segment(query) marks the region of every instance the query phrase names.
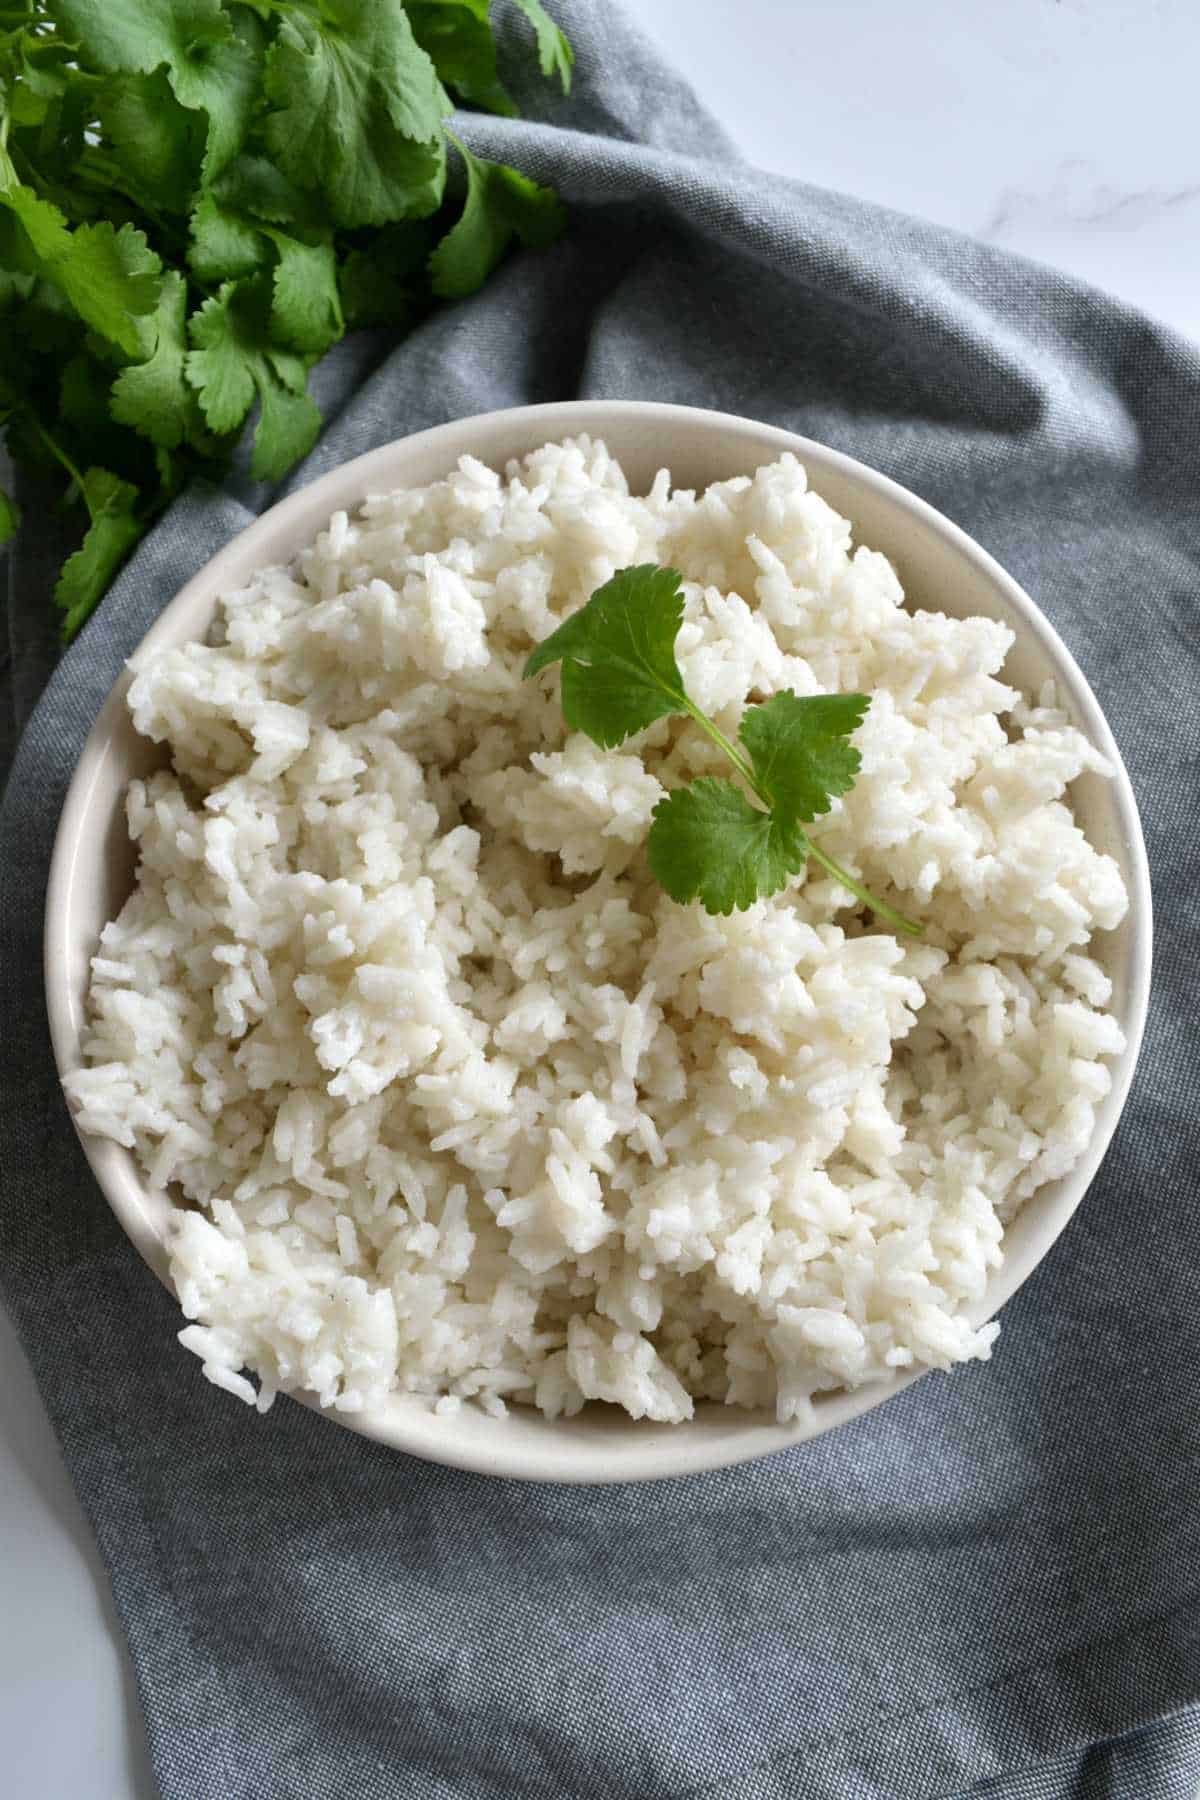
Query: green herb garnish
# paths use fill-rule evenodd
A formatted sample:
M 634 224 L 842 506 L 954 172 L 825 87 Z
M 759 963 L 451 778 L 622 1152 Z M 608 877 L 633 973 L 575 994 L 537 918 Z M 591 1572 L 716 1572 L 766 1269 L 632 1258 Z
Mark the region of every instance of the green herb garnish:
M 510 116 L 517 110 L 500 81 L 487 0 L 18 0 L 0 7 L 0 418 L 14 462 L 54 476 L 88 523 L 83 546 L 66 564 L 54 596 L 69 640 L 147 527 L 194 476 L 222 476 L 253 408 L 256 412 L 250 471 L 274 482 L 314 445 L 322 417 L 307 389 L 309 369 L 348 329 L 374 324 L 407 331 L 433 303 L 478 289 L 513 240 L 542 246 L 563 228 L 559 199 L 517 171 L 473 156 L 445 130 L 454 99 Z M 515 0 L 532 28 L 528 43 L 544 74 L 570 90 L 572 51 L 539 0 Z M 0 492 L 0 544 L 19 526 L 13 503 Z M 451 153 L 461 165 L 460 197 L 446 199 Z
M 703 777 L 668 794 L 655 808 L 646 848 L 652 872 L 671 898 L 685 903 L 698 898 L 708 912 L 726 915 L 780 890 L 810 857 L 896 931 L 917 937 L 922 928 L 871 893 L 811 839 L 804 828 L 852 787 L 862 759 L 849 740 L 867 712 L 870 697 L 858 694 L 799 697 L 787 690 L 743 712 L 736 746 L 688 696 L 673 650 L 685 607 L 680 574 L 675 569 L 644 565 L 620 571 L 535 649 L 525 664 L 525 678 L 561 661 L 561 702 L 566 723 L 604 748 L 613 748 L 662 717 L 689 715 L 726 757 L 759 805 L 734 780 Z

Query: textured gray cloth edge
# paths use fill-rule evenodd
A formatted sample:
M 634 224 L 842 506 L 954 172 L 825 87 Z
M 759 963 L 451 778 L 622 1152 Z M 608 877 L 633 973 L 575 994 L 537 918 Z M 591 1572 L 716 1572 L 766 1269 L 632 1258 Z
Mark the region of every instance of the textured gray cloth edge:
M 77 646 L 58 666 L 22 739 L 0 819 L 0 967 L 5 1025 L 0 1278 L 97 1536 L 132 1650 L 156 1773 L 169 1800 L 275 1796 L 575 1796 L 622 1800 L 866 1796 L 902 1800 L 975 1792 L 1002 1800 L 1175 1799 L 1200 1780 L 1200 1519 L 1198 1515 L 1200 1244 L 1192 1150 L 1200 1102 L 1187 1029 L 1196 950 L 1197 591 L 1200 361 L 1192 347 L 1103 296 L 950 233 L 749 169 L 630 27 L 608 10 L 561 0 L 580 55 L 574 101 L 525 96 L 532 123 L 467 119 L 471 143 L 555 181 L 574 205 L 572 235 L 548 255 L 515 259 L 479 298 L 432 320 L 392 354 L 369 339 L 341 346 L 317 375 L 330 427 L 291 487 L 368 447 L 455 415 L 576 394 L 664 399 L 748 413 L 823 439 L 890 473 L 965 525 L 1031 589 L 1076 653 L 1114 724 L 1142 803 L 1160 918 L 1154 1007 L 1134 1097 L 1099 1179 L 1061 1245 L 1006 1311 L 996 1361 L 921 1383 L 877 1414 L 815 1444 L 747 1468 L 644 1488 L 575 1491 L 485 1481 L 400 1458 L 283 1402 L 263 1421 L 209 1388 L 174 1342 L 176 1311 L 118 1233 L 75 1145 L 53 1076 L 39 978 L 41 910 L 52 831 L 81 742 L 121 662 L 180 583 L 273 496 L 246 485 L 181 501 L 142 548 Z M 48 667 L 43 619 L 51 537 L 26 531 L 10 561 L 6 722 L 23 726 Z

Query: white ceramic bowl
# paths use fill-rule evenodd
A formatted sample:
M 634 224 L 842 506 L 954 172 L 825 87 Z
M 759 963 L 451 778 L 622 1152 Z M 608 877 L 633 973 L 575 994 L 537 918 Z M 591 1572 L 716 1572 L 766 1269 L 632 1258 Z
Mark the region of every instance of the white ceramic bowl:
M 1120 756 L 1095 697 L 1064 644 L 1027 595 L 981 548 L 941 515 L 893 482 L 843 455 L 779 429 L 726 415 L 654 403 L 590 401 L 529 407 L 459 421 L 392 443 L 338 468 L 269 510 L 201 569 L 167 607 L 143 644 L 157 649 L 204 636 L 219 594 L 242 585 L 257 567 L 290 559 L 339 508 L 352 509 L 366 494 L 437 479 L 465 452 L 496 466 L 545 442 L 583 431 L 603 438 L 640 492 L 665 465 L 678 486 L 696 487 L 746 472 L 790 449 L 806 464 L 811 485 L 853 522 L 856 539 L 889 555 L 913 604 L 959 616 L 980 614 L 1004 620 L 1017 632 L 1006 670 L 1028 692 L 1052 676 L 1076 723 L 1114 765 L 1115 780 L 1086 776 L 1073 789 L 1076 811 L 1093 842 L 1117 858 L 1132 900 L 1127 920 L 1094 947 L 1114 981 L 1113 1008 L 1127 1039 L 1087 1152 L 1072 1174 L 1037 1191 L 1007 1231 L 1004 1264 L 990 1283 L 976 1322 L 993 1314 L 1023 1283 L 1063 1230 L 1096 1173 L 1125 1101 L 1139 1048 L 1149 992 L 1151 909 L 1147 864 L 1135 799 Z M 447 1464 L 500 1475 L 570 1482 L 601 1482 L 673 1475 L 727 1465 L 794 1445 L 874 1408 L 916 1378 L 911 1372 L 884 1383 L 821 1397 L 809 1426 L 780 1426 L 770 1416 L 706 1404 L 686 1426 L 634 1422 L 612 1407 L 590 1406 L 574 1419 L 550 1421 L 531 1409 L 513 1408 L 501 1419 L 465 1407 L 452 1417 L 435 1417 L 422 1402 L 396 1395 L 375 1411 L 329 1418 L 399 1449 Z M 123 798 L 129 780 L 160 761 L 159 752 L 136 736 L 126 712 L 127 674 L 115 685 L 85 745 L 60 821 L 47 895 L 45 951 L 48 1015 L 60 1074 L 78 1068 L 89 962 L 101 927 L 119 908 L 133 885 L 133 856 L 124 831 Z M 107 1140 L 83 1136 L 83 1148 L 110 1206 L 148 1265 L 167 1282 L 165 1242 L 176 1201 L 148 1185 L 128 1152 Z

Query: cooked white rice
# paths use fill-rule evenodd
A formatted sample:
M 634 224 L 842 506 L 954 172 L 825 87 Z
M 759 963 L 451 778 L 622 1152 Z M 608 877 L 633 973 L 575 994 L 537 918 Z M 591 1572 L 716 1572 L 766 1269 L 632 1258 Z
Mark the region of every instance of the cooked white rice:
M 638 498 L 603 445 L 584 438 L 544 447 L 500 475 L 467 457 L 444 482 L 368 499 L 353 519 L 340 512 L 291 569 L 271 568 L 222 601 L 211 643 L 162 652 L 138 665 L 129 700 L 137 730 L 169 748 L 171 767 L 130 787 L 127 819 L 141 856 L 137 886 L 94 958 L 84 1069 L 66 1081 L 81 1126 L 130 1147 L 149 1178 L 189 1197 L 173 1241 L 171 1270 L 189 1326 L 179 1335 L 213 1381 L 265 1409 L 278 1389 L 304 1388 L 349 1413 L 402 1389 L 456 1407 L 531 1401 L 553 1416 L 599 1398 L 656 1420 L 684 1421 L 702 1397 L 803 1418 L 814 1393 L 907 1367 L 987 1356 L 998 1328 L 967 1319 L 1002 1257 L 1004 1224 L 1040 1184 L 1069 1170 L 1086 1146 L 1121 1038 L 1089 940 L 1126 911 L 1120 871 L 1078 828 L 1065 793 L 1074 776 L 1106 765 L 1045 694 L 1031 704 L 1000 679 L 1012 633 L 998 622 L 905 611 L 895 571 L 814 493 L 793 456 L 695 496 L 659 478 Z M 732 736 L 745 703 L 777 692 L 867 691 L 860 778 L 815 833 L 835 858 L 926 925 L 923 941 L 898 940 L 814 866 L 773 899 L 725 919 L 669 901 L 648 874 L 643 844 L 663 788 L 725 767 L 688 721 L 662 721 L 615 754 L 564 731 L 556 671 L 522 682 L 528 650 L 620 567 L 648 560 L 680 568 L 688 603 L 677 651 L 689 690 Z

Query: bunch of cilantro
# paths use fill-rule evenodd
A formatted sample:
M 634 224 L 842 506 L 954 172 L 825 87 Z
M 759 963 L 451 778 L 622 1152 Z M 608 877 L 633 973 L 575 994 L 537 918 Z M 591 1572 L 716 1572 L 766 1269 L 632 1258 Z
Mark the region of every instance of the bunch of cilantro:
M 404 331 L 433 303 L 477 290 L 514 238 L 534 246 L 552 241 L 564 224 L 559 199 L 512 168 L 474 158 L 445 128 L 454 100 L 508 115 L 516 109 L 501 83 L 486 0 L 0 0 L 0 418 L 14 462 L 55 474 L 88 530 L 54 590 L 64 639 L 74 636 L 147 526 L 195 475 L 220 476 L 254 408 L 251 473 L 274 482 L 313 446 L 322 420 L 306 386 L 309 369 L 348 329 L 373 324 Z M 542 73 L 569 89 L 573 53 L 539 0 L 513 0 L 529 22 Z M 0 491 L 0 543 L 18 528 L 15 505 Z

